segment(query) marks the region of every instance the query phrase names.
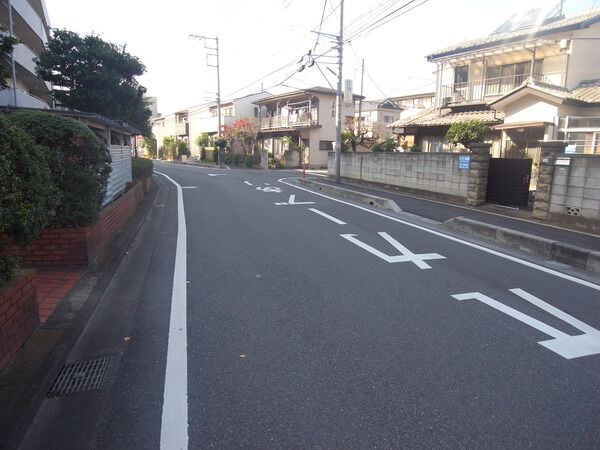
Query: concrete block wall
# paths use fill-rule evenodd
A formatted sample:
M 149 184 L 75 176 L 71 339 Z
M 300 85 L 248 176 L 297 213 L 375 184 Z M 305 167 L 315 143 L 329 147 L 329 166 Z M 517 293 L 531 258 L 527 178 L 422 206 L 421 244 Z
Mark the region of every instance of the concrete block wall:
M 590 220 L 600 220 L 600 155 L 560 155 L 560 158 L 570 157 L 570 166 L 556 165 L 552 182 L 549 210 L 550 215 L 554 219 L 562 215 L 566 216 L 579 217 Z
M 469 181 L 469 169 L 459 169 L 459 154 L 453 153 L 348 153 L 342 153 L 341 164 L 341 177 L 365 182 L 383 184 L 418 191 L 430 192 L 449 196 L 466 198 Z M 335 175 L 335 157 L 332 151 L 328 159 L 328 174 Z

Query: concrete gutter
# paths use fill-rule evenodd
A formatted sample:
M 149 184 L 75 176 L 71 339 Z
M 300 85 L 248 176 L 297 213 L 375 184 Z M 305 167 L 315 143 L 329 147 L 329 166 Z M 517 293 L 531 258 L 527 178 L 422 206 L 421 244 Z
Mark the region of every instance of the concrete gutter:
M 447 228 L 473 236 L 495 242 L 502 245 L 529 253 L 534 254 L 595 273 L 600 275 L 600 251 L 595 251 L 513 230 L 462 217 L 457 217 L 446 221 L 442 223 Z
M 401 214 L 402 210 L 393 200 L 364 193 L 363 192 L 355 191 L 324 183 L 320 183 L 313 180 L 300 178 L 299 183 L 309 186 L 318 190 L 327 192 L 349 200 L 364 203 L 371 206 L 375 206 L 385 210 Z

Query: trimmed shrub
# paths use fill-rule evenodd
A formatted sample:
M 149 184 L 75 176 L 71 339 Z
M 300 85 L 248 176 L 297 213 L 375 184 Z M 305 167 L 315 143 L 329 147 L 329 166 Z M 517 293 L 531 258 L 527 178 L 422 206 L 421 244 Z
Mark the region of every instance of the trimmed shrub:
M 153 173 L 153 160 L 145 158 L 133 157 L 131 161 L 132 161 L 132 177 L 134 180 L 149 177 L 151 177 Z
M 9 120 L 31 135 L 36 143 L 46 155 L 53 182 L 61 193 L 61 199 L 56 208 L 56 214 L 50 221 L 49 226 L 60 228 L 83 227 L 94 223 L 101 208 L 110 172 L 110 154 L 107 146 L 83 124 L 73 119 L 40 111 L 19 111 L 8 114 Z
M 486 123 L 480 120 L 470 120 L 472 121 L 459 122 L 452 124 L 445 135 L 446 140 L 453 145 L 462 144 L 465 148 L 470 150 L 472 143 L 483 142 L 483 141 L 488 130 Z
M 51 180 L 51 176 L 47 162 L 41 149 L 37 147 L 31 137 L 0 115 L 0 237 L 7 236 L 9 241 L 24 243 L 30 243 L 48 223 L 59 198 L 58 192 Z M 0 241 L 0 285 L 13 275 L 18 260 L 12 255 L 2 255 L 3 250 L 2 243 L 7 243 L 3 237 Z

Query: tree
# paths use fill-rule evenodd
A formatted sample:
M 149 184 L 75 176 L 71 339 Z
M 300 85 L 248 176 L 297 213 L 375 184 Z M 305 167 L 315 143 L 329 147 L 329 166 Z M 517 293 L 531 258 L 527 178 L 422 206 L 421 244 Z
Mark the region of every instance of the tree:
M 153 134 L 150 136 L 144 136 L 143 138 L 143 142 L 142 146 L 146 149 L 146 154 L 152 158 L 156 158 L 157 156 L 157 143 L 156 139 Z
M 104 41 L 100 37 L 92 35 L 81 37 L 76 33 L 66 30 L 54 30 L 44 52 L 36 59 L 38 76 L 54 85 L 54 97 L 59 103 L 67 108 L 98 113 L 111 119 L 123 121 L 139 129 L 143 135 L 150 135 L 149 118 L 151 114 L 144 101 L 145 88 L 137 82 L 136 77 L 145 73 L 145 67 L 137 57 L 131 55 L 125 51 L 125 45 L 120 46 Z
M 225 128 L 224 136 L 229 142 L 229 146 L 233 149 L 236 144 L 239 144 L 245 154 L 249 154 L 253 153 L 257 138 L 258 128 L 253 120 L 246 118 L 239 118 L 233 125 Z
M 196 137 L 195 142 L 198 146 L 201 149 L 205 147 L 209 146 L 209 134 L 208 132 L 205 132 L 201 133 Z
M 186 142 L 182 140 L 177 142 L 177 152 L 179 159 L 183 156 L 190 156 L 190 151 L 187 142 Z
M 4 61 L 8 59 L 9 55 L 13 52 L 14 47 L 19 41 L 15 38 L 7 34 L 5 35 L 0 35 L 0 60 Z M 6 80 L 12 76 L 8 68 L 3 65 L 0 65 L 0 90 L 6 89 L 10 87 Z M 0 26 L 0 31 L 5 32 L 7 31 L 6 27 Z
M 358 145 L 369 149 L 376 143 L 377 137 L 373 133 L 360 118 L 352 118 L 346 122 L 346 128 L 342 133 L 342 151 L 346 151 L 350 148 L 356 153 Z
M 164 136 L 162 144 L 163 142 L 162 148 L 163 152 L 162 156 L 166 158 L 171 160 L 176 159 L 177 153 L 177 142 L 173 136 Z
M 487 126 L 483 121 L 477 120 L 470 120 L 472 121 L 458 122 L 452 125 L 448 130 L 445 137 L 448 142 L 454 145 L 460 144 L 470 151 L 471 148 L 471 144 L 477 142 L 482 142 L 488 130 Z
M 373 153 L 374 152 L 394 152 L 398 146 L 396 139 L 392 137 L 388 137 L 387 139 L 380 143 L 375 144 L 372 148 Z

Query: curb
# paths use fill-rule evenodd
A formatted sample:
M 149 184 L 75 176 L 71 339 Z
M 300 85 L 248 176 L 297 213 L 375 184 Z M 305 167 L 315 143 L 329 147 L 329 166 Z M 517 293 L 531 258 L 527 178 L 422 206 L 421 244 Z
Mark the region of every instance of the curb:
M 298 181 L 302 184 L 318 189 L 320 191 L 324 191 L 335 194 L 341 197 L 351 200 L 364 203 L 370 206 L 376 206 L 383 209 L 397 213 L 402 213 L 402 209 L 393 200 L 382 197 L 375 196 L 364 193 L 322 183 L 307 179 L 299 179 Z
M 443 222 L 444 227 L 476 237 L 496 242 L 502 245 L 563 263 L 595 273 L 600 275 L 600 252 L 591 250 L 568 244 L 509 229 L 488 224 L 478 221 L 461 217 L 456 217 Z

